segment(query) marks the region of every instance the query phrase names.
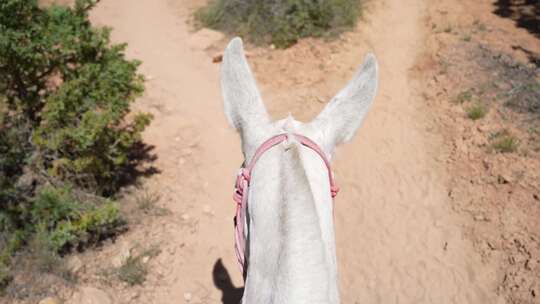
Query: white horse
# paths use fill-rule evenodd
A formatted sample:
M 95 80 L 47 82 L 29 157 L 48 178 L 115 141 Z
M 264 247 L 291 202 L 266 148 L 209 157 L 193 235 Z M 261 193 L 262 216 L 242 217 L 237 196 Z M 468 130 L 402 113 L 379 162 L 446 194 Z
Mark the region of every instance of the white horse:
M 270 149 L 261 156 L 252 172 L 248 191 L 249 201 L 246 212 L 245 228 L 246 250 L 245 288 L 242 303 L 258 304 L 339 303 L 339 296 L 333 218 L 333 204 L 329 182 L 329 172 L 318 154 L 298 142 L 294 136 L 289 136 L 286 141 Z M 339 92 L 313 121 L 305 124 L 290 118 L 272 122 L 268 115 L 245 57 L 241 38 L 234 38 L 225 49 L 221 71 L 221 82 L 226 116 L 231 124 L 240 133 L 245 163 L 249 163 L 257 148 L 268 139 L 278 134 L 301 134 L 313 140 L 330 159 L 336 145 L 349 141 L 355 134 L 372 103 L 377 89 L 377 63 L 375 57 L 369 53 L 360 69 L 346 87 Z

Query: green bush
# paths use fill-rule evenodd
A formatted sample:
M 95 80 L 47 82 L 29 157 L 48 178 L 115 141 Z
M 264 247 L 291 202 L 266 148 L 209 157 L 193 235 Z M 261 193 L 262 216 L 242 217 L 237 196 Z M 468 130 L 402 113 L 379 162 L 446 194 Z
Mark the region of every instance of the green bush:
M 151 122 L 148 114 L 136 114 L 130 122 L 125 119 L 131 102 L 143 92 L 143 78 L 136 72 L 139 62 L 126 60 L 124 53 L 125 45 L 110 45 L 108 29 L 95 29 L 88 20 L 88 10 L 95 4 L 96 0 L 78 0 L 74 8 L 55 6 L 45 9 L 39 8 L 35 0 L 7 0 L 0 4 L 0 82 L 2 106 L 3 127 L 12 127 L 15 120 L 26 129 L 33 149 L 32 163 L 45 171 L 52 177 L 71 182 L 89 189 L 103 193 L 113 192 L 119 183 L 119 171 L 129 163 L 129 151 L 140 138 L 140 132 Z
M 360 0 L 319 0 L 315 1 L 301 0 L 213 0 L 209 5 L 201 9 L 196 13 L 196 17 L 203 25 L 232 34 L 243 36 L 256 43 L 272 43 L 279 47 L 287 47 L 293 44 L 300 38 L 310 36 L 320 36 L 338 33 L 355 25 L 360 9 Z
M 148 266 L 144 260 L 152 258 L 160 254 L 161 250 L 156 246 L 152 246 L 141 253 L 136 255 L 130 255 L 126 260 L 116 271 L 118 277 L 121 281 L 125 282 L 131 286 L 144 284 L 148 271 Z
M 125 262 L 118 270 L 118 276 L 120 280 L 125 282 L 129 284 L 130 286 L 139 285 L 143 284 L 146 279 L 148 272 L 147 268 L 145 266 L 142 262 L 142 257 L 137 257 L 129 256 Z
M 475 103 L 466 109 L 467 117 L 472 120 L 477 120 L 482 118 L 487 114 L 488 110 L 486 106 L 484 104 L 480 103 Z
M 120 187 L 124 172 L 134 165 L 131 155 L 141 139 L 141 133 L 151 121 L 151 116 L 143 113 L 130 114 L 130 105 L 143 91 L 143 77 L 136 72 L 140 62 L 124 58 L 125 44 L 110 44 L 110 29 L 91 27 L 87 13 L 100 0 L 77 0 L 73 7 L 53 6 L 44 8 L 38 6 L 37 0 L 1 0 L 0 5 L 0 287 L 5 286 L 13 252 L 33 243 L 50 253 L 52 258 L 66 249 L 92 243 L 116 232 L 122 223 L 117 204 L 109 199 Z
M 490 137 L 491 144 L 491 148 L 495 151 L 501 153 L 512 153 L 517 151 L 519 144 L 519 140 L 515 137 L 507 130 L 503 130 L 498 132 L 497 132 Z
M 117 204 L 111 201 L 106 201 L 102 202 L 97 206 L 88 202 L 83 203 L 74 196 L 71 189 L 67 188 L 56 188 L 48 186 L 40 190 L 35 199 L 31 202 L 29 221 L 33 227 L 37 227 L 37 232 L 43 232 L 47 237 L 48 243 L 53 251 L 59 252 L 67 246 L 76 246 L 98 240 L 103 236 L 113 233 L 117 228 L 122 226 L 123 222 L 120 218 L 119 211 Z

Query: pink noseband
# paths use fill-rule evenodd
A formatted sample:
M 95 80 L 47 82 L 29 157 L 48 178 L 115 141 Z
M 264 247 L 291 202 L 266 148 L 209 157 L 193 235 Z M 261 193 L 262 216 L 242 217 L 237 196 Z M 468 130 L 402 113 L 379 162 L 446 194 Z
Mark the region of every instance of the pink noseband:
M 235 227 L 235 250 L 241 272 L 244 274 L 245 259 L 245 245 L 246 241 L 244 235 L 245 213 L 247 205 L 248 195 L 248 190 L 251 177 L 251 173 L 256 163 L 261 156 L 263 154 L 271 148 L 288 139 L 288 134 L 279 134 L 265 141 L 256 151 L 248 166 L 241 168 L 237 176 L 233 198 L 237 205 L 236 210 L 236 214 L 234 219 Z M 335 183 L 333 174 L 330 163 L 322 149 L 313 141 L 307 137 L 299 134 L 293 134 L 300 143 L 316 152 L 323 160 L 328 170 L 330 188 L 332 199 L 336 196 L 339 190 Z

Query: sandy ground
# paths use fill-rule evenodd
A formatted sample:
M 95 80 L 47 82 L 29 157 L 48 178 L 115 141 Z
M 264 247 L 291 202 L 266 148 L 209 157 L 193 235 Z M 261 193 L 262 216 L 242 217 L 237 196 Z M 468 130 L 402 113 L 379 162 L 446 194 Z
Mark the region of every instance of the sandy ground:
M 287 51 L 274 51 L 254 48 L 250 59 L 270 112 L 278 119 L 289 112 L 302 119 L 311 119 L 352 74 L 366 52 L 371 51 L 377 55 L 381 70 L 380 89 L 375 105 L 359 135 L 352 143 L 339 149 L 335 162 L 336 176 L 343 190 L 337 201 L 336 219 L 337 243 L 343 303 L 497 303 L 491 292 L 496 282 L 457 227 L 448 206 L 444 185 L 446 174 L 435 160 L 443 143 L 441 138 L 430 132 L 430 122 L 414 89 L 416 84 L 409 72 L 421 53 L 425 30 L 422 22 L 426 9 L 424 2 L 388 0 L 371 6 L 358 30 L 323 48 L 317 41 L 307 40 Z M 95 24 L 113 26 L 113 39 L 129 43 L 128 56 L 143 60 L 141 71 L 148 77 L 147 91 L 139 106 L 155 115 L 154 122 L 145 134 L 145 141 L 154 146 L 158 158 L 155 164 L 162 172 L 149 180 L 146 187 L 160 195 L 162 205 L 173 212 L 167 220 L 144 231 L 144 242 L 159 243 L 163 251 L 154 260 L 148 282 L 135 293 L 121 288 L 112 294 L 116 303 L 164 303 L 188 301 L 196 303 L 218 303 L 223 293 L 213 283 L 214 264 L 221 258 L 235 285 L 241 287 L 241 279 L 234 264 L 231 218 L 234 206 L 230 199 L 234 171 L 241 162 L 238 138 L 227 125 L 222 112 L 218 78 L 218 65 L 212 63 L 208 54 L 221 48 L 226 41 L 192 32 L 188 23 L 191 9 L 200 3 L 187 2 L 109 0 L 101 3 L 93 13 Z M 231 289 L 226 288 L 225 297 L 232 297 Z
M 328 43 L 308 38 L 287 50 L 248 47 L 249 59 L 270 113 L 278 120 L 291 112 L 296 118 L 306 121 L 314 117 L 353 74 L 367 52 L 376 53 L 380 67 L 380 89 L 374 105 L 357 137 L 350 143 L 338 149 L 334 162 L 336 177 L 342 190 L 336 201 L 336 232 L 342 303 L 505 303 L 504 298 L 495 292 L 501 281 L 501 271 L 478 253 L 477 243 L 467 232 L 462 215 L 454 210 L 455 202 L 448 190 L 456 176 L 446 161 L 452 154 L 448 141 L 452 138 L 443 132 L 432 103 L 426 102 L 426 73 L 436 62 L 425 56 L 434 56 L 443 45 L 433 40 L 432 25 L 441 8 L 420 0 L 386 0 L 370 2 L 356 30 Z M 242 161 L 238 136 L 228 125 L 223 114 L 218 75 L 220 65 L 212 63 L 212 57 L 221 52 L 228 39 L 217 33 L 206 30 L 195 32 L 191 23 L 192 10 L 204 4 L 203 0 L 103 0 L 91 14 L 94 24 L 111 26 L 113 41 L 128 43 L 127 56 L 142 60 L 141 72 L 147 77 L 146 92 L 135 109 L 153 113 L 155 119 L 144 135 L 145 142 L 153 147 L 152 153 L 157 157 L 153 165 L 161 172 L 144 180 L 143 190 L 135 190 L 134 198 L 142 192 L 160 197 L 156 205 L 171 212 L 160 216 L 131 219 L 130 232 L 120 236 L 113 244 L 79 255 L 84 264 L 78 275 L 78 286 L 93 286 L 105 291 L 115 303 L 237 303 L 241 294 L 242 281 L 234 259 L 232 220 L 234 206 L 231 197 L 235 172 Z M 130 287 L 104 275 L 136 247 L 153 247 L 160 247 L 161 253 L 148 261 L 149 272 L 144 285 Z M 72 291 L 64 291 L 63 296 L 70 299 Z M 440 3 L 451 5 L 450 0 Z
M 431 3 L 425 23 L 430 28 L 426 42 L 425 52 L 414 71 L 423 79 L 422 94 L 438 122 L 437 132 L 444 136 L 447 150 L 439 159 L 446 167 L 450 177 L 447 190 L 452 210 L 459 215 L 465 236 L 472 241 L 475 250 L 496 274 L 499 285 L 495 292 L 504 296 L 507 303 L 540 303 L 540 197 L 540 108 L 533 109 L 534 100 L 540 102 L 540 60 L 540 40 L 532 34 L 538 27 L 517 27 L 513 19 L 520 20 L 528 16 L 516 14 L 508 18 L 502 18 L 498 15 L 500 11 L 528 12 L 534 6 L 523 2 L 477 1 L 473 4 L 465 0 L 444 0 Z M 515 152 L 510 153 L 496 153 L 492 146 L 501 132 L 506 132 L 516 140 Z M 486 115 L 476 121 L 467 117 L 468 109 L 480 103 L 485 109 Z M 469 94 L 469 98 L 459 98 L 465 93 Z

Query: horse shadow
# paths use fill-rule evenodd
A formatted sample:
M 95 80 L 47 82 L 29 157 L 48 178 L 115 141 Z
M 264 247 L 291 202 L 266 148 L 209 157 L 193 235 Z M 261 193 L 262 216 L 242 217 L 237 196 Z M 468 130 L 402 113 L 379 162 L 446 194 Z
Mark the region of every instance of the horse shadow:
M 240 303 L 244 291 L 243 287 L 238 288 L 233 285 L 230 275 L 228 271 L 223 264 L 222 260 L 220 258 L 215 262 L 212 273 L 214 285 L 222 292 L 222 298 L 221 300 L 223 304 L 236 304 Z
M 537 0 L 498 0 L 494 3 L 495 7 L 494 14 L 504 18 L 508 18 L 514 21 L 517 26 L 525 29 L 538 38 L 540 38 L 540 2 Z

